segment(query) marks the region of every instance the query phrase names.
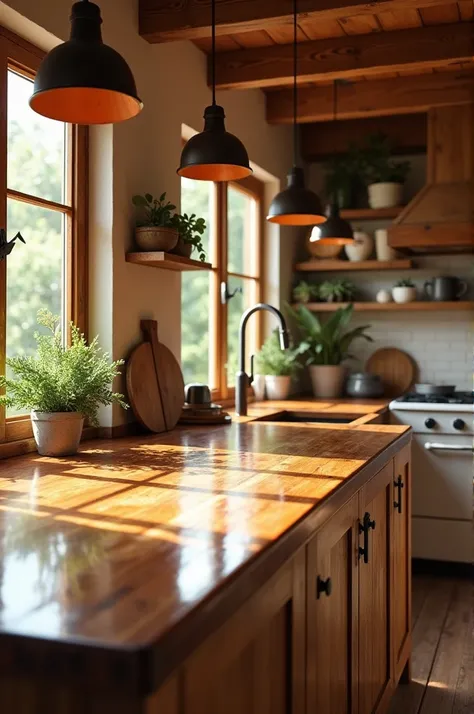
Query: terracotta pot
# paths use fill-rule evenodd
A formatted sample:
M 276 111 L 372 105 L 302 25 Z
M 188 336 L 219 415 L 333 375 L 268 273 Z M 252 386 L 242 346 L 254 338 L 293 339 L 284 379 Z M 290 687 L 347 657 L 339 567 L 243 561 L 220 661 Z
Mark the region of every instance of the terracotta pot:
M 270 400 L 286 400 L 289 396 L 291 385 L 291 376 L 283 376 L 265 375 L 265 385 L 267 397 Z
M 314 396 L 320 398 L 339 398 L 342 394 L 345 373 L 345 367 L 341 365 L 313 365 L 309 367 Z
M 39 454 L 45 456 L 66 456 L 75 454 L 78 449 L 82 433 L 84 419 L 81 413 L 75 412 L 43 413 L 44 412 L 31 411 L 31 418 L 34 437 L 36 442 Z
M 386 208 L 398 206 L 402 205 L 403 189 L 403 184 L 391 182 L 384 182 L 382 183 L 375 183 L 368 186 L 368 190 L 369 206 L 374 209 L 381 208 Z
M 190 258 L 194 249 L 193 245 L 185 242 L 181 236 L 179 236 L 175 247 L 171 252 L 175 254 L 183 257 Z
M 159 251 L 170 252 L 174 249 L 178 241 L 179 234 L 174 228 L 144 226 L 135 228 L 135 239 L 138 246 L 142 251 L 149 252 Z

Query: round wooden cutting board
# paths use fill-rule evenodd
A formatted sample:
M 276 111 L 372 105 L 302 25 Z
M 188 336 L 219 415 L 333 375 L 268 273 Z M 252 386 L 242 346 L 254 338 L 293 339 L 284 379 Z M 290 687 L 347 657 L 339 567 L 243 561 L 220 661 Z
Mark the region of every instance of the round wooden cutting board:
M 382 348 L 374 352 L 367 361 L 366 366 L 366 371 L 370 373 L 378 375 L 381 379 L 384 387 L 384 395 L 393 398 L 398 397 L 407 392 L 416 380 L 417 367 L 416 364 L 410 355 L 396 348 Z

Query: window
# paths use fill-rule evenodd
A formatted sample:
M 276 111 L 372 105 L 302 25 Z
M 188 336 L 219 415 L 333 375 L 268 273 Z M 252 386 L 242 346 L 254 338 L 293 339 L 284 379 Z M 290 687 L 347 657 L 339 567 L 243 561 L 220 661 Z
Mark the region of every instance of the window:
M 181 179 L 181 211 L 195 214 L 206 218 L 207 228 L 204 243 L 212 271 L 182 273 L 182 365 L 185 382 L 199 381 L 210 384 L 215 398 L 225 399 L 234 397 L 235 374 L 238 367 L 238 327 L 243 311 L 262 299 L 262 232 L 263 184 L 252 177 L 241 182 L 227 185 Z M 247 361 L 261 344 L 261 318 L 258 313 L 249 321 L 247 336 Z
M 86 210 L 87 130 L 47 119 L 29 109 L 28 100 L 33 88 L 33 78 L 42 56 L 40 51 L 0 27 L 1 58 L 0 63 L 0 226 L 5 228 L 8 240 L 20 231 L 27 244 L 18 243 L 4 261 L 0 261 L 0 371 L 5 370 L 5 357 L 33 354 L 36 346 L 34 334 L 37 329 L 36 314 L 41 307 L 61 316 L 63 335 L 67 338 L 69 321 L 73 320 L 82 330 L 86 331 Z M 30 417 L 9 411 L 0 413 L 0 443 L 31 437 Z

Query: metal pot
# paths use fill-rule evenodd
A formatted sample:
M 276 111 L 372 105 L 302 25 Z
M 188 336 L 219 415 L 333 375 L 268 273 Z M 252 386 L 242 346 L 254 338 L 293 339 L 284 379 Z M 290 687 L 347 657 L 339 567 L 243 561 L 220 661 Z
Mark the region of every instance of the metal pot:
M 210 388 L 206 385 L 201 383 L 192 383 L 185 386 L 185 402 L 187 405 L 191 405 L 195 407 L 209 407 L 212 401 Z
M 415 391 L 417 394 L 429 396 L 451 396 L 455 391 L 456 387 L 452 385 L 436 385 L 424 383 L 425 384 L 415 384 Z
M 452 301 L 459 300 L 467 292 L 468 286 L 466 282 L 453 276 L 441 276 L 434 278 L 430 281 L 425 282 L 424 287 L 424 291 L 431 300 L 438 301 Z
M 367 373 L 354 373 L 348 377 L 346 385 L 346 392 L 350 397 L 367 398 L 374 398 L 382 396 L 383 392 L 383 386 L 380 378 L 378 375 Z

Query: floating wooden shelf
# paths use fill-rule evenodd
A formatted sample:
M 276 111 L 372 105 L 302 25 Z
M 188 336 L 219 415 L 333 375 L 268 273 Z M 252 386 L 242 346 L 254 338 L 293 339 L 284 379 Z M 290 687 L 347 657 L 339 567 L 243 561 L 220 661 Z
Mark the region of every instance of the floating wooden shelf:
M 397 218 L 404 208 L 403 206 L 394 207 L 375 209 L 368 208 L 354 209 L 345 209 L 340 211 L 340 216 L 346 220 L 384 220 Z
M 425 301 L 416 301 L 402 304 L 392 302 L 388 303 L 366 302 L 357 302 L 353 303 L 355 311 L 429 311 L 436 312 L 458 310 L 474 310 L 474 301 L 457 301 L 447 302 Z M 345 306 L 350 303 L 322 303 L 307 303 L 305 306 L 310 310 L 314 312 L 331 312 Z
M 322 260 L 315 259 L 308 261 L 299 263 L 295 265 L 295 271 L 302 272 L 328 272 L 337 271 L 341 272 L 348 271 L 367 271 L 406 270 L 414 268 L 413 262 L 409 259 L 403 259 L 388 261 L 369 260 L 365 261 L 333 260 Z
M 184 257 L 163 252 L 133 252 L 126 254 L 126 261 L 131 263 L 169 270 L 176 271 L 185 271 L 210 270 L 212 266 L 208 263 Z

